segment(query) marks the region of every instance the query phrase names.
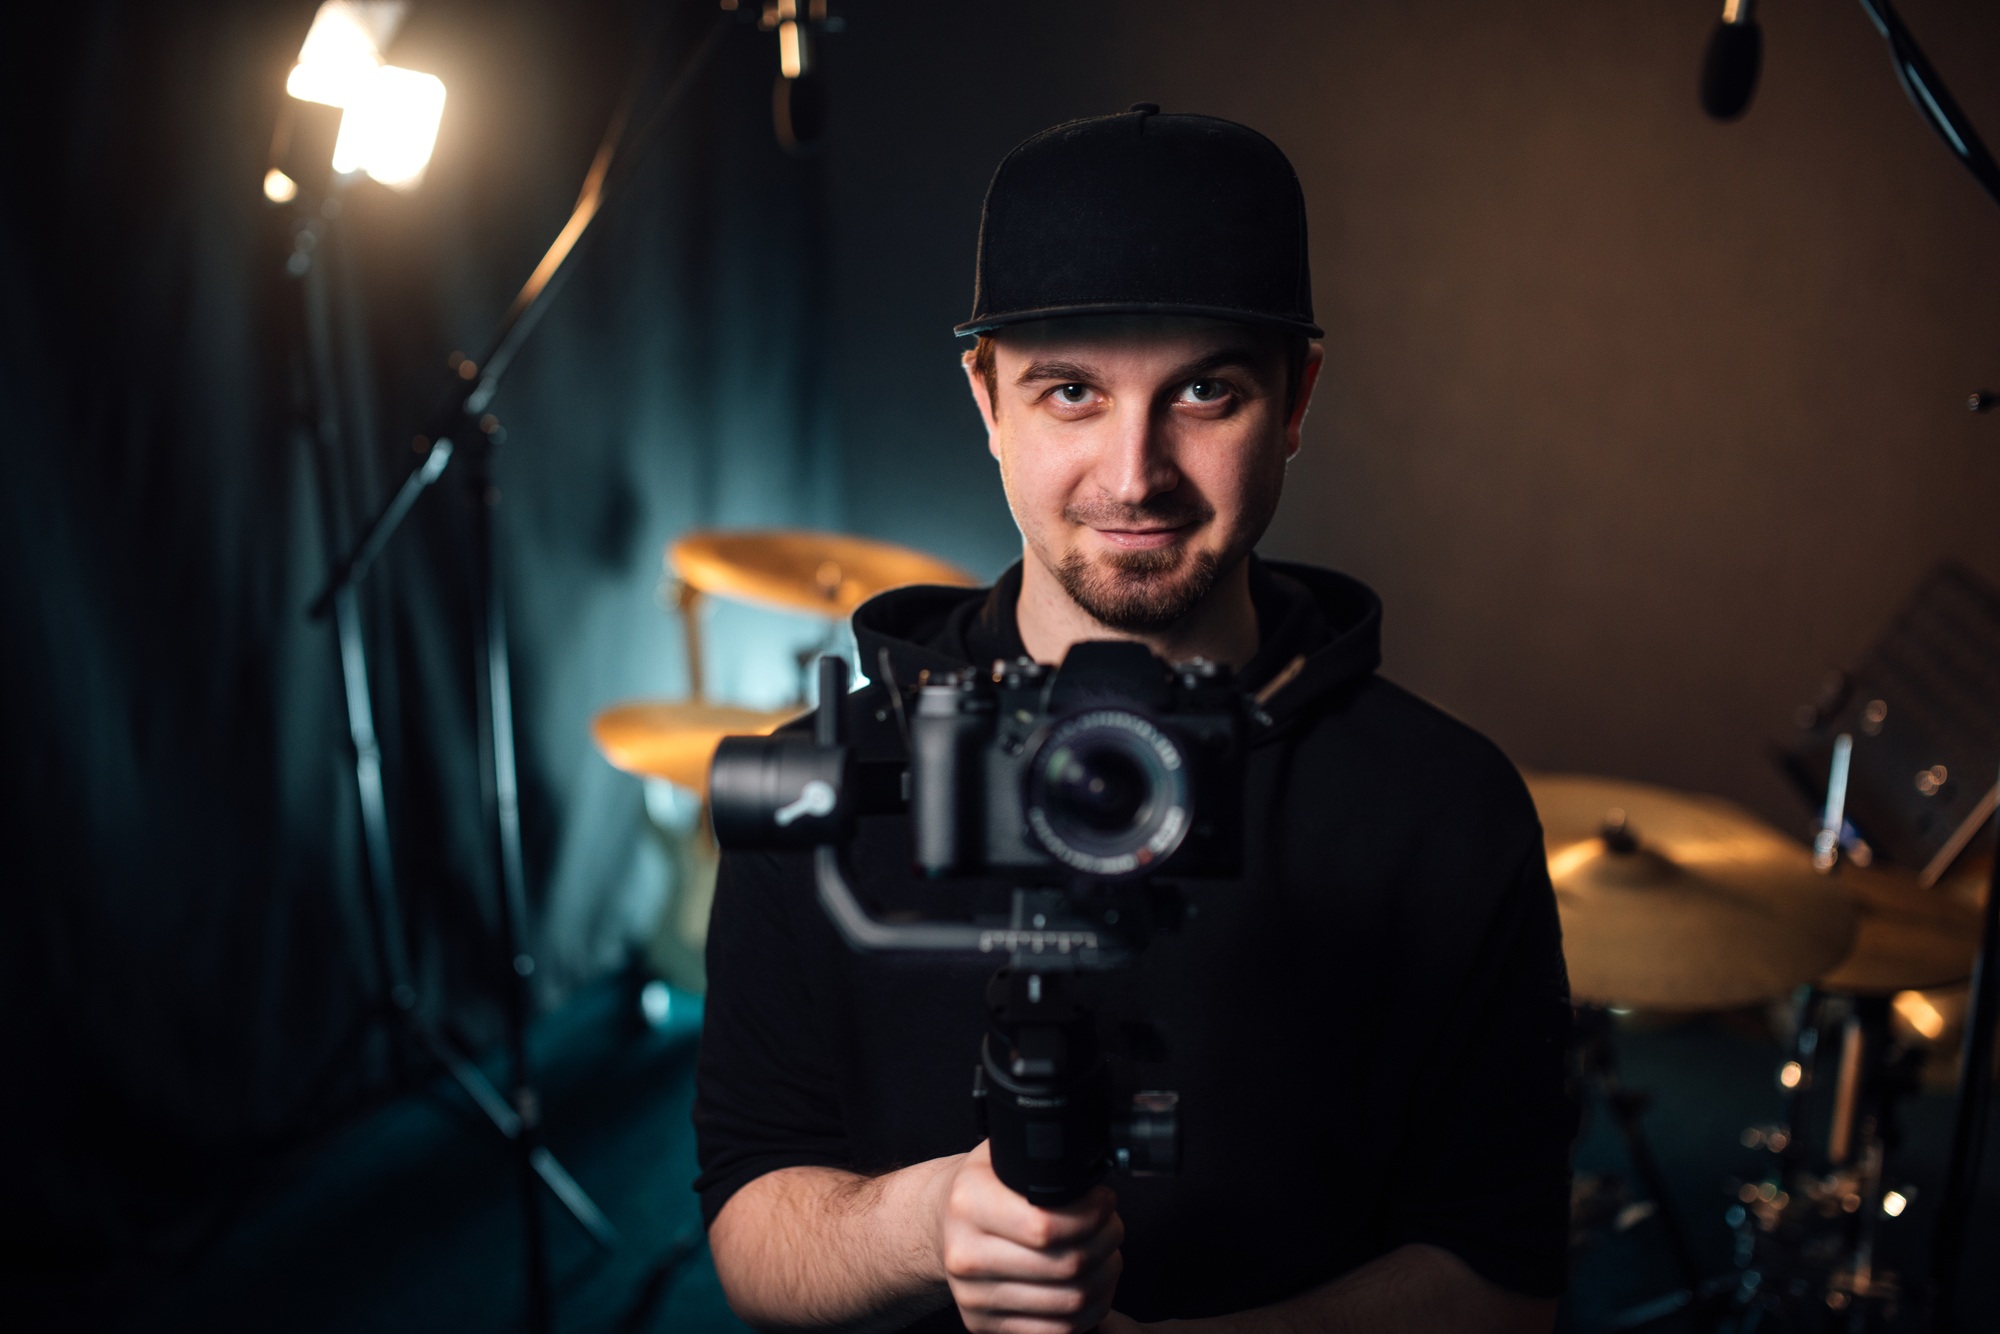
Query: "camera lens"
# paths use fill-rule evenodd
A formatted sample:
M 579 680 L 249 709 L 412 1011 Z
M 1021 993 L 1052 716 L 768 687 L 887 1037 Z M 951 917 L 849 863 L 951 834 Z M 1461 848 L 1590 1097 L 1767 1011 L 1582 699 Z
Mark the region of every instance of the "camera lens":
M 1062 746 L 1050 754 L 1047 794 L 1052 816 L 1060 823 L 1073 822 L 1098 834 L 1111 834 L 1130 829 L 1142 814 L 1149 795 L 1148 777 L 1141 763 L 1121 749 L 1101 744 Z
M 1189 779 L 1184 758 L 1171 736 L 1144 716 L 1124 709 L 1100 708 L 1061 720 L 1046 733 L 1025 776 L 1024 811 L 1030 831 L 1050 856 L 1073 869 L 1092 876 L 1111 877 L 1145 874 L 1174 852 L 1188 831 Z

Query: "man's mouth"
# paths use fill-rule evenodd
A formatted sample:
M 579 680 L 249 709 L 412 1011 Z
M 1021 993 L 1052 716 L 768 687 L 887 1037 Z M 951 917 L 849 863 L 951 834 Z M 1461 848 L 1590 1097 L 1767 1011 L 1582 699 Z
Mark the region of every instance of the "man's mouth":
M 1190 521 L 1179 525 L 1138 528 L 1098 528 L 1094 529 L 1107 543 L 1124 550 L 1153 550 L 1173 545 L 1192 531 L 1194 524 Z

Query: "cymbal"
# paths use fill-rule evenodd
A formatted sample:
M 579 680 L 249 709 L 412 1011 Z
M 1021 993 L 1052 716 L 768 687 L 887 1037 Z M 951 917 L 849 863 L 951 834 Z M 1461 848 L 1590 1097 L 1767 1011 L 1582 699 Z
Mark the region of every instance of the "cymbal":
M 639 701 L 619 704 L 599 712 L 592 721 L 591 731 L 600 751 L 613 766 L 627 772 L 664 779 L 699 793 L 707 790 L 709 764 L 722 737 L 729 735 L 766 735 L 796 715 L 798 711 L 763 711 L 696 702 Z
M 881 541 L 840 534 L 789 530 L 709 531 L 688 532 L 669 546 L 668 563 L 678 577 L 700 592 L 754 604 L 843 619 L 864 601 L 882 591 L 911 584 L 976 585 L 978 581 L 966 571 L 920 552 Z
M 1831 879 L 1856 904 L 1860 914 L 1856 939 L 1849 956 L 1816 980 L 1823 990 L 1859 996 L 1880 996 L 1944 986 L 1970 978 L 1980 940 L 1980 916 L 1974 908 L 1937 889 L 1919 888 L 1913 876 L 1878 867 L 1864 868 L 1846 865 Z
M 1810 853 L 1732 802 L 1642 784 L 1573 775 L 1532 775 L 1526 779 L 1541 815 L 1574 996 L 1580 1003 L 1674 1010 L 1722 1009 L 1773 1000 L 1828 970 L 1848 954 L 1855 935 L 1856 910 L 1851 900 L 1812 867 Z

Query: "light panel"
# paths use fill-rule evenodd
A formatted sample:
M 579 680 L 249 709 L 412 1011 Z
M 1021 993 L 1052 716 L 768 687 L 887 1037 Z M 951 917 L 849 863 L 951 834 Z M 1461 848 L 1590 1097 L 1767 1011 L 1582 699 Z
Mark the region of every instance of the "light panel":
M 331 164 L 336 174 L 363 172 L 380 183 L 408 190 L 420 182 L 432 154 L 446 96 L 445 86 L 434 76 L 383 64 L 375 69 L 366 83 L 357 89 L 344 110 Z
M 326 0 L 319 7 L 286 85 L 289 94 L 299 99 L 344 108 L 362 95 L 382 60 L 382 50 L 400 26 L 408 6 L 400 0 Z

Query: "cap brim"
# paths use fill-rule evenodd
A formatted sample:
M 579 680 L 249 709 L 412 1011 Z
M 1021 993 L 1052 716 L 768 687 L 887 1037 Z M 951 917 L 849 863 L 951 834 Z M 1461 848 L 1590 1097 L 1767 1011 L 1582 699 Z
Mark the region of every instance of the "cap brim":
M 1007 312 L 970 320 L 954 327 L 957 336 L 975 336 L 1013 325 L 1064 318 L 1119 315 L 1175 315 L 1207 318 L 1303 334 L 1315 338 L 1324 336 L 1323 329 L 1308 320 L 1232 308 L 1172 303 L 1109 302 L 1068 305 Z

